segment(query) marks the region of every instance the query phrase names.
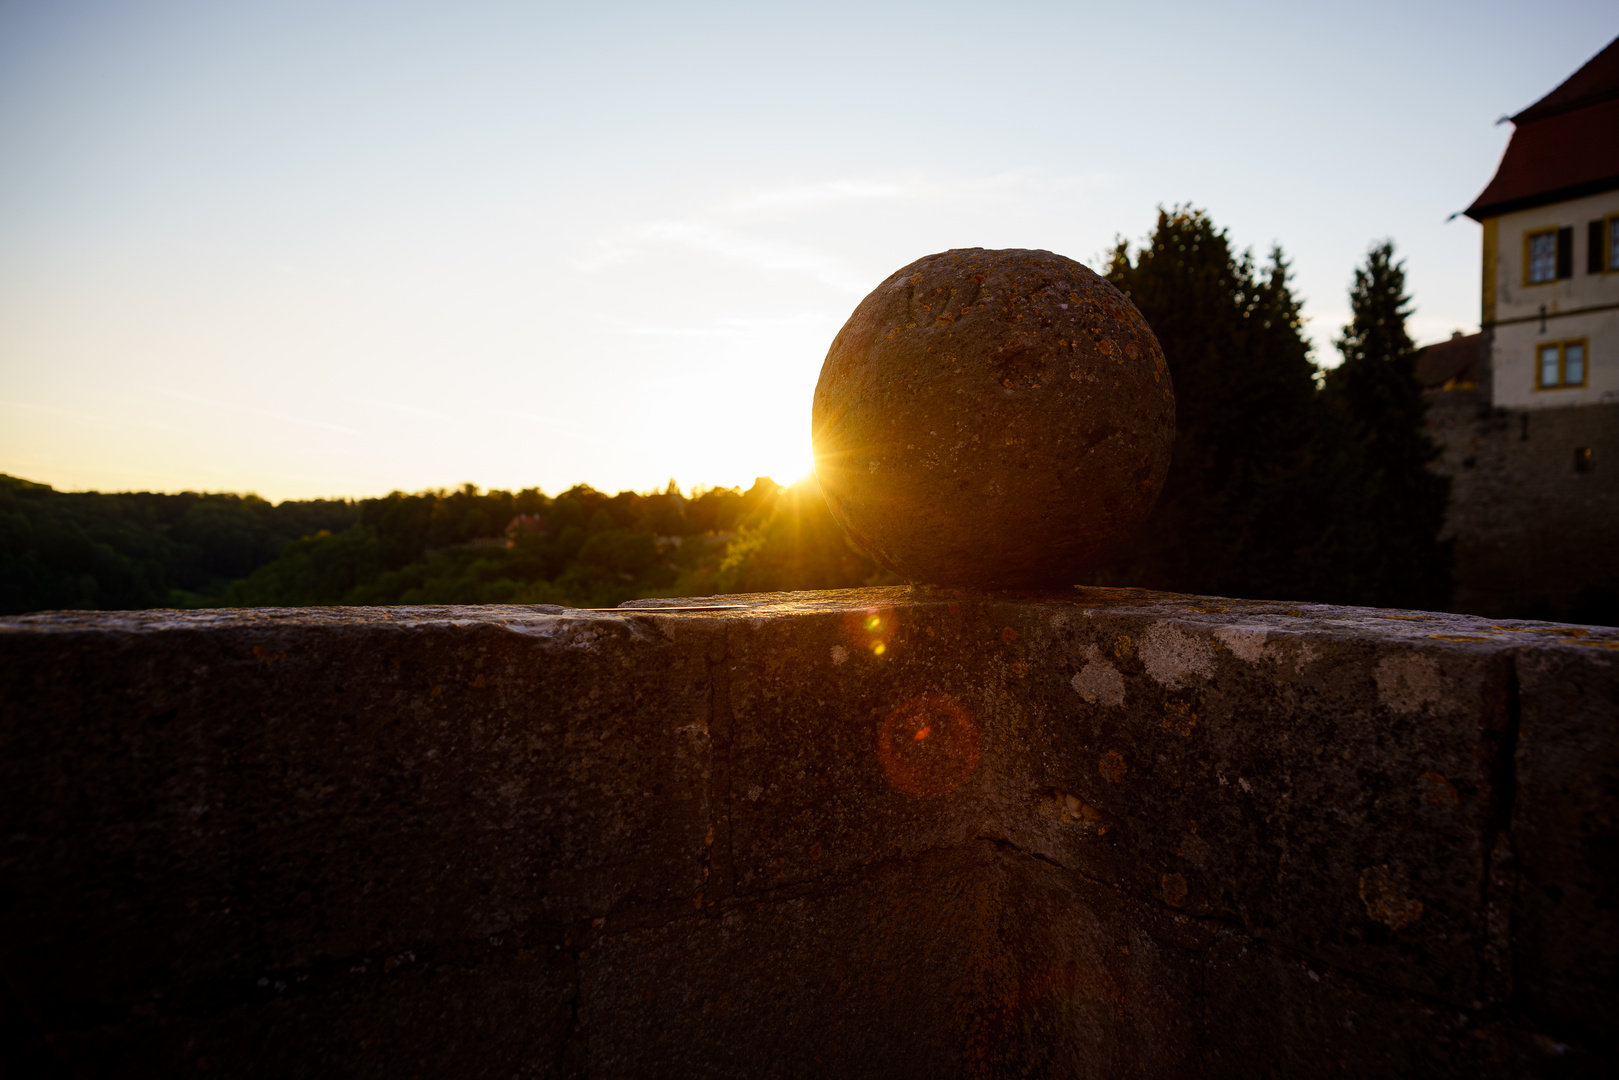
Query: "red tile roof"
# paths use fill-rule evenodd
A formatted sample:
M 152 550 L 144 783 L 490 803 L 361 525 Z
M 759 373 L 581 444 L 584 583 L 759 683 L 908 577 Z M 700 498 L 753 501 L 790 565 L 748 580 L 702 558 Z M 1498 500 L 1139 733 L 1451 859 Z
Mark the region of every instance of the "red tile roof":
M 1477 385 L 1481 334 L 1462 335 L 1458 332 L 1449 340 L 1425 347 L 1417 352 L 1416 377 L 1424 389 L 1455 389 L 1470 388 Z
M 1619 38 L 1615 40 L 1543 99 L 1511 118 L 1516 128 L 1492 180 L 1465 213 L 1475 221 L 1516 210 L 1619 188 Z
M 1619 98 L 1619 37 L 1611 43 L 1555 89 L 1537 102 L 1512 118 L 1516 125 L 1537 121 L 1556 114 L 1600 102 Z

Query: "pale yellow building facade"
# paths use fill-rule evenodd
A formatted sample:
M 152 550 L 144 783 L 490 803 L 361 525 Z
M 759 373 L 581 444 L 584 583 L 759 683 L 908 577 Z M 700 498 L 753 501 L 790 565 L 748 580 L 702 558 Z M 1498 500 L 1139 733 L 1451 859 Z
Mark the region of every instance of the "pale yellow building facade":
M 1619 189 L 1487 217 L 1482 221 L 1484 270 L 1481 323 L 1490 333 L 1486 366 L 1491 375 L 1492 404 L 1507 409 L 1537 409 L 1619 402 L 1619 209 Z M 1557 273 L 1561 238 L 1564 276 Z

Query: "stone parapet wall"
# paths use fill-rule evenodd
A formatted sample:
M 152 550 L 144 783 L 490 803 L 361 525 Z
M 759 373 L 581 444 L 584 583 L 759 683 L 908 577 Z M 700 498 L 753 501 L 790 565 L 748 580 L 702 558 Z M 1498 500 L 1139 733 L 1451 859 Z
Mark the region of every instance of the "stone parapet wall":
M 1605 1076 L 1615 1063 L 1619 632 L 1422 613 L 1247 602 L 1120 590 L 994 595 L 896 588 L 655 602 L 604 613 L 516 607 L 58 614 L 0 620 L 0 898 L 6 1069 L 15 1075 L 900 1076 Z

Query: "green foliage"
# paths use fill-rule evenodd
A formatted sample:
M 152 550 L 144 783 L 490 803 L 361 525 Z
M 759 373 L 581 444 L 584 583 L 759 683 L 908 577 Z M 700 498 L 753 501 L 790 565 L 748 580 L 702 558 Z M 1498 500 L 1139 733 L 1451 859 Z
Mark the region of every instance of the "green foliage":
M 1188 592 L 1258 597 L 1317 596 L 1330 579 L 1324 548 L 1330 545 L 1329 501 L 1321 487 L 1324 462 L 1317 442 L 1315 375 L 1285 257 L 1277 247 L 1261 269 L 1250 252 L 1234 252 L 1227 233 L 1197 209 L 1159 211 L 1156 228 L 1135 258 L 1122 240 L 1114 250 L 1107 277 L 1135 302 L 1159 338 L 1174 381 L 1177 404 L 1177 441 L 1166 485 L 1149 522 L 1131 548 L 1102 571 L 1098 581 Z
M 899 583 L 900 579 L 880 568 L 851 546 L 828 509 L 817 483 L 811 478 L 783 488 L 766 479 L 759 479 L 748 494 L 735 538 L 718 554 L 712 548 L 691 559 L 670 593 L 674 595 L 703 595 L 849 587 L 870 584 Z
M 1365 266 L 1356 270 L 1350 295 L 1352 319 L 1335 342 L 1344 361 L 1324 375 L 1323 403 L 1338 413 L 1337 422 L 1346 427 L 1360 454 L 1361 479 L 1355 559 L 1343 561 L 1360 603 L 1437 609 L 1448 603 L 1451 591 L 1452 543 L 1438 541 L 1449 496 L 1449 481 L 1427 468 L 1440 452 L 1423 429 L 1427 406 L 1416 378 L 1416 349 L 1404 326 L 1410 311 L 1403 263 L 1395 261 L 1392 241 L 1372 246 Z
M 326 531 L 288 543 L 278 558 L 254 570 L 246 579 L 231 583 L 224 595 L 222 606 L 304 606 L 342 604 L 352 591 L 381 572 L 383 545 L 374 526 L 357 525 L 338 533 Z
M 134 608 L 195 605 L 204 596 L 221 594 L 229 582 L 273 558 L 290 540 L 324 529 L 344 529 L 358 519 L 358 507 L 345 501 L 310 501 L 273 506 L 259 497 L 224 494 L 64 493 L 43 485 L 0 474 L 0 614 L 63 608 Z
M 1444 607 L 1450 592 L 1448 554 L 1434 541 L 1444 517 L 1446 482 L 1425 470 L 1434 453 L 1422 430 L 1422 401 L 1404 328 L 1403 276 L 1383 248 L 1357 277 L 1354 322 L 1344 336 L 1355 356 L 1320 390 L 1285 257 L 1278 246 L 1260 268 L 1249 252 L 1234 252 L 1227 233 L 1199 209 L 1162 210 L 1146 245 L 1133 255 L 1122 240 L 1114 250 L 1107 276 L 1136 303 L 1160 339 L 1176 388 L 1178 437 L 1167 482 L 1148 524 L 1129 549 L 1098 574 L 1097 581 L 1195 593 L 1344 603 Z
M 357 504 L 356 523 L 340 531 L 323 530 L 286 544 L 281 553 L 223 589 L 214 602 L 229 606 L 388 605 L 505 603 L 609 607 L 635 597 L 851 586 L 892 579 L 848 546 L 812 480 L 786 488 L 762 477 L 746 492 L 718 487 L 683 497 L 672 484 L 666 492 L 643 495 L 624 491 L 613 497 L 581 485 L 550 499 L 537 490 L 481 492 L 470 484 L 452 492 L 393 493 Z

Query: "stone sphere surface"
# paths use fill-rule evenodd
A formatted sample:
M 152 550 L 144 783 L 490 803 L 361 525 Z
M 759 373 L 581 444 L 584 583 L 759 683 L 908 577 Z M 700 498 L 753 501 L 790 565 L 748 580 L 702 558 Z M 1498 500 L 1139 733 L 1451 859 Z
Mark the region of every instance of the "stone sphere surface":
M 890 570 L 913 582 L 1000 588 L 1066 587 L 1119 550 L 1147 519 L 1167 475 L 1175 434 L 1174 392 L 1160 345 L 1136 307 L 1110 283 L 1076 261 L 1042 250 L 969 248 L 927 256 L 891 275 L 861 302 L 831 344 L 815 391 L 812 426 L 817 476 L 831 511 L 854 543 Z

